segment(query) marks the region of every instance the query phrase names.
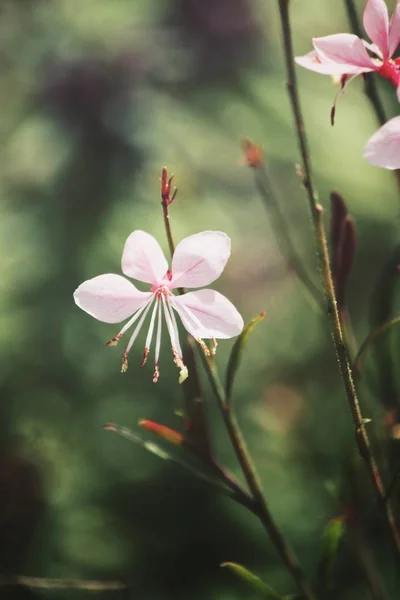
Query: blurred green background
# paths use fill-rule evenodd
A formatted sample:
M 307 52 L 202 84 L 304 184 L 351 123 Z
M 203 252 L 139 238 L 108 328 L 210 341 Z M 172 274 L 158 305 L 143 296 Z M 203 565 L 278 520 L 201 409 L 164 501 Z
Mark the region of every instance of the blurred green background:
M 3 598 L 139 598 L 145 600 L 258 598 L 218 563 L 234 560 L 253 569 L 284 594 L 297 591 L 255 517 L 195 477 L 102 428 L 110 421 L 135 429 L 142 417 L 181 429 L 182 396 L 166 339 L 162 347 L 160 383 L 153 385 L 151 364 L 140 370 L 145 333 L 133 347 L 128 373 L 120 375 L 121 348 L 105 348 L 105 342 L 117 333 L 119 327 L 99 323 L 75 307 L 71 294 L 82 281 L 106 272 L 119 272 L 124 239 L 136 228 L 153 233 L 167 252 L 159 196 L 159 176 L 163 164 L 173 173 L 180 192 L 170 211 L 175 241 L 204 229 L 224 230 L 232 239 L 232 256 L 221 279 L 213 286 L 230 298 L 247 321 L 264 309 L 268 315 L 252 336 L 235 386 L 235 408 L 276 520 L 296 550 L 309 577 L 314 577 L 323 531 L 329 519 L 342 513 L 335 494 L 355 447 L 351 421 L 337 367 L 326 320 L 314 311 L 278 249 L 269 217 L 257 193 L 251 170 L 242 166 L 240 139 L 245 135 L 263 145 L 290 232 L 314 280 L 318 282 L 306 199 L 294 170 L 299 158 L 286 91 L 276 2 L 266 0 L 0 0 L 1 79 L 0 242 L 0 561 L 1 573 L 43 577 L 128 581 L 129 591 L 101 592 L 5 589 Z M 358 246 L 347 297 L 358 344 L 371 328 L 396 312 L 395 266 L 400 262 L 398 244 L 399 195 L 392 174 L 368 165 L 362 158 L 363 145 L 378 127 L 360 81 L 353 82 L 338 105 L 334 129 L 328 120 L 335 91 L 329 78 L 297 69 L 320 201 L 329 213 L 329 193 L 333 188 L 342 193 L 357 226 Z M 366 355 L 363 395 L 376 439 L 381 439 L 385 414 L 398 402 L 396 371 L 399 337 L 395 330 Z M 297 55 L 311 50 L 311 37 L 349 30 L 344 7 L 338 0 L 292 0 L 292 17 Z M 368 597 L 362 572 L 350 541 L 344 541 L 336 569 L 337 599 Z M 368 539 L 388 572 L 388 587 L 396 586 L 383 532 L 368 485 L 360 473 L 360 492 Z M 217 457 L 242 478 L 205 379 L 204 388 Z M 394 92 L 386 82 L 377 82 L 389 116 L 399 111 Z M 398 442 L 383 440 L 391 455 L 381 462 L 386 475 L 396 462 Z M 233 341 L 220 342 L 217 361 L 223 374 Z

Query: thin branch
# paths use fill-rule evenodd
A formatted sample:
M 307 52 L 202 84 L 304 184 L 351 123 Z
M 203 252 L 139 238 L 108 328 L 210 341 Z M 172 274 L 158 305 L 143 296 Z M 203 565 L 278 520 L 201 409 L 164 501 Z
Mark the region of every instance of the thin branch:
M 232 492 L 232 497 L 245 506 L 252 512 L 256 513 L 256 506 L 253 498 L 229 472 L 218 464 L 210 452 L 208 438 L 208 433 L 205 418 L 205 413 L 200 381 L 196 364 L 194 347 L 196 343 L 193 336 L 189 336 L 185 346 L 185 354 L 187 365 L 191 373 L 190 382 L 184 381 L 183 388 L 189 420 L 189 434 L 192 428 L 192 439 L 188 439 L 188 447 L 195 454 L 207 465 L 211 466 Z M 169 215 L 169 207 L 176 195 L 177 187 L 172 191 L 171 187 L 173 176 L 168 178 L 167 170 L 165 166 L 162 171 L 161 184 L 161 193 L 164 224 L 170 252 L 172 258 L 175 251 L 175 247 Z M 185 293 L 185 288 L 177 288 L 181 295 Z
M 195 353 L 191 336 L 189 336 L 185 343 L 183 352 L 187 368 L 191 373 L 190 379 L 183 382 L 183 392 L 187 417 L 187 428 L 186 436 L 190 442 L 196 449 L 197 454 L 206 462 L 210 464 L 214 463 L 212 455 L 211 446 L 207 424 L 205 406 L 202 396 L 202 391 L 195 358 Z M 163 217 L 171 258 L 172 259 L 175 249 L 169 215 L 169 207 L 175 199 L 177 192 L 177 188 L 172 188 L 173 175 L 168 177 L 167 167 L 163 167 L 160 181 L 161 183 L 161 204 L 163 212 Z M 178 289 L 180 294 L 184 293 L 183 287 Z M 230 482 L 226 481 L 231 488 Z
M 118 581 L 104 581 L 90 580 L 68 579 L 57 579 L 34 577 L 19 575 L 11 575 L 7 576 L 0 576 L 0 587 L 17 586 L 23 586 L 31 588 L 46 589 L 71 589 L 92 591 L 96 591 L 100 592 L 105 591 L 123 590 L 128 588 L 128 585 Z
M 272 180 L 267 165 L 261 161 L 258 165 L 253 167 L 255 182 L 261 198 L 270 216 L 276 239 L 282 255 L 288 261 L 290 266 L 294 271 L 311 296 L 314 304 L 322 311 L 324 307 L 324 300 L 322 292 L 315 284 L 303 264 L 302 260 L 299 256 L 288 231 L 286 222 L 280 207 L 280 200 Z
M 356 437 L 360 453 L 366 465 L 379 507 L 385 520 L 396 554 L 397 559 L 400 563 L 400 538 L 393 512 L 390 504 L 386 502 L 386 497 L 382 478 L 374 455 L 365 424 L 355 386 L 353 372 L 344 338 L 335 294 L 323 221 L 323 210 L 318 201 L 312 178 L 311 164 L 298 93 L 297 86 L 289 11 L 289 0 L 278 0 L 279 6 L 284 52 L 287 74 L 287 84 L 298 142 L 302 159 L 303 183 L 307 193 L 314 231 L 316 246 L 327 303 L 327 310 L 336 354 L 353 420 Z
M 372 600 L 388 600 L 388 595 L 381 577 L 376 565 L 370 542 L 365 533 L 361 516 L 357 510 L 352 509 L 352 506 L 356 506 L 362 499 L 363 492 L 358 483 L 356 463 L 360 456 L 355 455 L 350 460 L 347 469 L 347 476 L 346 481 L 350 493 L 351 503 L 350 507 L 343 506 L 345 514 L 347 513 L 346 523 L 350 536 L 351 540 L 364 573 L 365 578 L 368 584 Z
M 258 509 L 257 514 L 282 560 L 302 594 L 304 600 L 316 600 L 314 593 L 310 587 L 302 570 L 299 562 L 276 523 L 267 503 L 254 465 L 252 461 L 239 427 L 230 405 L 226 401 L 225 393 L 212 357 L 208 358 L 200 351 L 205 369 L 215 396 L 226 428 L 240 466 Z
M 400 322 L 400 316 L 397 316 L 387 321 L 369 333 L 364 340 L 354 358 L 353 363 L 353 369 L 357 369 L 360 359 L 367 347 L 371 344 L 379 337 L 388 330 L 394 325 Z

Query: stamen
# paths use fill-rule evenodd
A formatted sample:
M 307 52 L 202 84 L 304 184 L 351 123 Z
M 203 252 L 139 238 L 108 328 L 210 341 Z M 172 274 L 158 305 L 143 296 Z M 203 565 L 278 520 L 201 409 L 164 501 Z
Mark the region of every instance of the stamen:
M 188 371 L 187 367 L 183 363 L 182 351 L 180 346 L 177 325 L 175 317 L 171 308 L 169 302 L 167 302 L 164 296 L 162 296 L 164 312 L 166 322 L 171 341 L 171 348 L 174 362 L 180 370 L 180 375 L 178 380 L 181 384 L 188 376 Z
M 154 296 L 147 305 L 130 339 L 128 345 L 125 352 L 129 352 L 136 338 L 139 333 L 141 328 L 154 300 Z
M 159 378 L 159 369 L 157 365 L 156 364 L 153 376 L 153 383 L 157 383 Z
M 202 324 L 195 314 L 193 314 L 183 303 L 180 307 L 186 314 L 188 319 L 197 327 L 201 329 L 203 327 Z
M 344 92 L 347 87 L 358 75 L 359 74 L 356 74 L 351 76 L 343 75 L 341 81 L 341 87 L 339 91 L 337 93 L 334 99 L 333 105 L 331 111 L 331 125 L 333 126 L 335 121 L 336 107 L 338 101 L 340 97 Z
M 211 341 L 211 355 L 214 356 L 216 355 L 216 352 L 218 344 L 217 340 L 214 338 L 212 338 Z
M 121 337 L 121 334 L 118 334 L 118 335 L 114 337 L 106 343 L 106 346 L 116 346 Z
M 175 345 L 175 342 L 173 329 L 170 315 L 167 309 L 167 304 L 164 296 L 162 296 L 162 300 L 165 318 L 169 335 L 170 337 L 172 347 L 176 346 Z
M 170 303 L 168 301 L 167 306 L 167 308 L 170 314 L 171 319 L 173 327 L 175 338 L 175 345 L 176 349 L 177 349 L 183 363 L 183 355 L 182 350 L 180 344 L 179 336 L 179 332 L 177 323 L 174 311 Z
M 183 363 L 176 349 L 172 346 L 171 347 L 172 354 L 173 356 L 173 360 L 175 364 L 178 368 L 182 368 L 183 364 Z
M 156 338 L 155 357 L 155 361 L 156 369 L 158 364 L 159 358 L 161 341 L 162 327 L 162 303 L 158 301 L 158 318 L 157 329 Z
M 141 365 L 142 367 L 145 365 L 150 349 L 153 336 L 155 319 L 157 311 L 158 306 L 158 302 L 156 302 L 152 313 L 150 324 L 147 336 L 146 338 L 145 347 L 143 358 Z
M 199 344 L 205 355 L 205 356 L 209 357 L 211 354 L 210 350 L 207 346 L 205 342 L 200 338 L 195 338 L 197 343 Z
M 142 367 L 146 364 L 148 355 L 151 348 L 145 347 L 143 358 L 141 363 L 141 367 Z
M 127 371 L 128 367 L 128 351 L 125 351 L 123 355 L 121 370 L 122 373 L 124 373 Z
M 188 375 L 188 370 L 186 366 L 182 366 L 184 367 L 180 370 L 180 374 L 178 379 L 178 383 L 181 384 L 187 379 Z
M 136 311 L 132 317 L 123 327 L 119 333 L 108 342 L 107 341 L 106 346 L 115 346 L 118 342 L 122 336 L 137 320 L 149 304 L 151 304 L 154 298 L 150 298 L 150 300 Z

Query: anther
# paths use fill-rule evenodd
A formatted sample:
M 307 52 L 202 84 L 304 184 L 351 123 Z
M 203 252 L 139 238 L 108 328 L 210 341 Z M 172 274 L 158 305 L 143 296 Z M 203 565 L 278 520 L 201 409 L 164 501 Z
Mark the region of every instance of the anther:
M 205 343 L 201 338 L 196 338 L 196 340 L 202 349 L 204 353 L 207 358 L 211 354 L 210 350 Z
M 126 350 L 123 355 L 121 370 L 122 373 L 126 372 L 128 367 L 128 353 Z
M 142 367 L 146 364 L 148 355 L 150 350 L 150 348 L 146 347 L 144 351 L 143 360 L 142 358 L 141 367 Z
M 106 346 L 116 346 L 121 337 L 121 334 L 118 334 L 118 335 L 114 337 L 106 343 Z
M 181 384 L 187 379 L 188 375 L 188 370 L 186 366 L 182 364 L 182 368 L 180 369 L 180 373 L 178 381 L 179 384 Z
M 173 360 L 175 364 L 178 368 L 181 368 L 183 364 L 175 348 L 171 347 L 172 352 L 173 356 Z

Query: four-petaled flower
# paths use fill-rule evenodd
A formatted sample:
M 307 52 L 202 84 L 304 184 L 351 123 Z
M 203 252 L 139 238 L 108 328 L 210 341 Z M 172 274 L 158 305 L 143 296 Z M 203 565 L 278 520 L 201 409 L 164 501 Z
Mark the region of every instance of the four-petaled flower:
M 364 150 L 364 156 L 367 161 L 374 165 L 390 169 L 400 169 L 400 116 L 393 118 L 383 125 L 368 141 Z
M 230 301 L 215 290 L 205 289 L 176 296 L 172 290 L 179 288 L 196 288 L 209 285 L 220 276 L 230 255 L 230 238 L 223 232 L 206 231 L 187 237 L 178 244 L 173 256 L 171 270 L 158 242 L 149 234 L 142 231 L 135 231 L 127 238 L 122 257 L 122 270 L 124 274 L 139 281 L 151 284 L 151 290 L 147 292 L 140 291 L 128 280 L 118 274 L 104 274 L 84 282 L 75 291 L 74 298 L 77 305 L 98 320 L 108 323 L 117 323 L 129 319 L 118 334 L 107 345 L 115 345 L 124 333 L 136 323 L 135 327 L 123 356 L 122 371 L 127 369 L 127 356 L 149 312 L 151 311 L 150 323 L 146 339 L 142 367 L 147 359 L 156 327 L 154 383 L 159 379 L 159 357 L 162 327 L 162 314 L 164 316 L 171 343 L 174 362 L 180 370 L 180 383 L 186 379 L 188 372 L 183 360 L 175 314 L 178 313 L 185 328 L 201 345 L 205 353 L 210 352 L 203 339 L 224 339 L 236 336 L 243 330 L 243 319 Z
M 398 0 L 392 17 L 389 24 L 388 10 L 384 0 L 367 0 L 363 16 L 364 28 L 373 43 L 371 44 L 352 34 L 337 34 L 313 39 L 314 50 L 304 56 L 294 58 L 298 64 L 310 70 L 333 76 L 341 76 L 342 88 L 358 75 L 374 71 L 384 78 L 392 82 L 396 88 L 398 100 L 400 101 L 400 59 L 391 59 L 400 42 L 400 0 Z

